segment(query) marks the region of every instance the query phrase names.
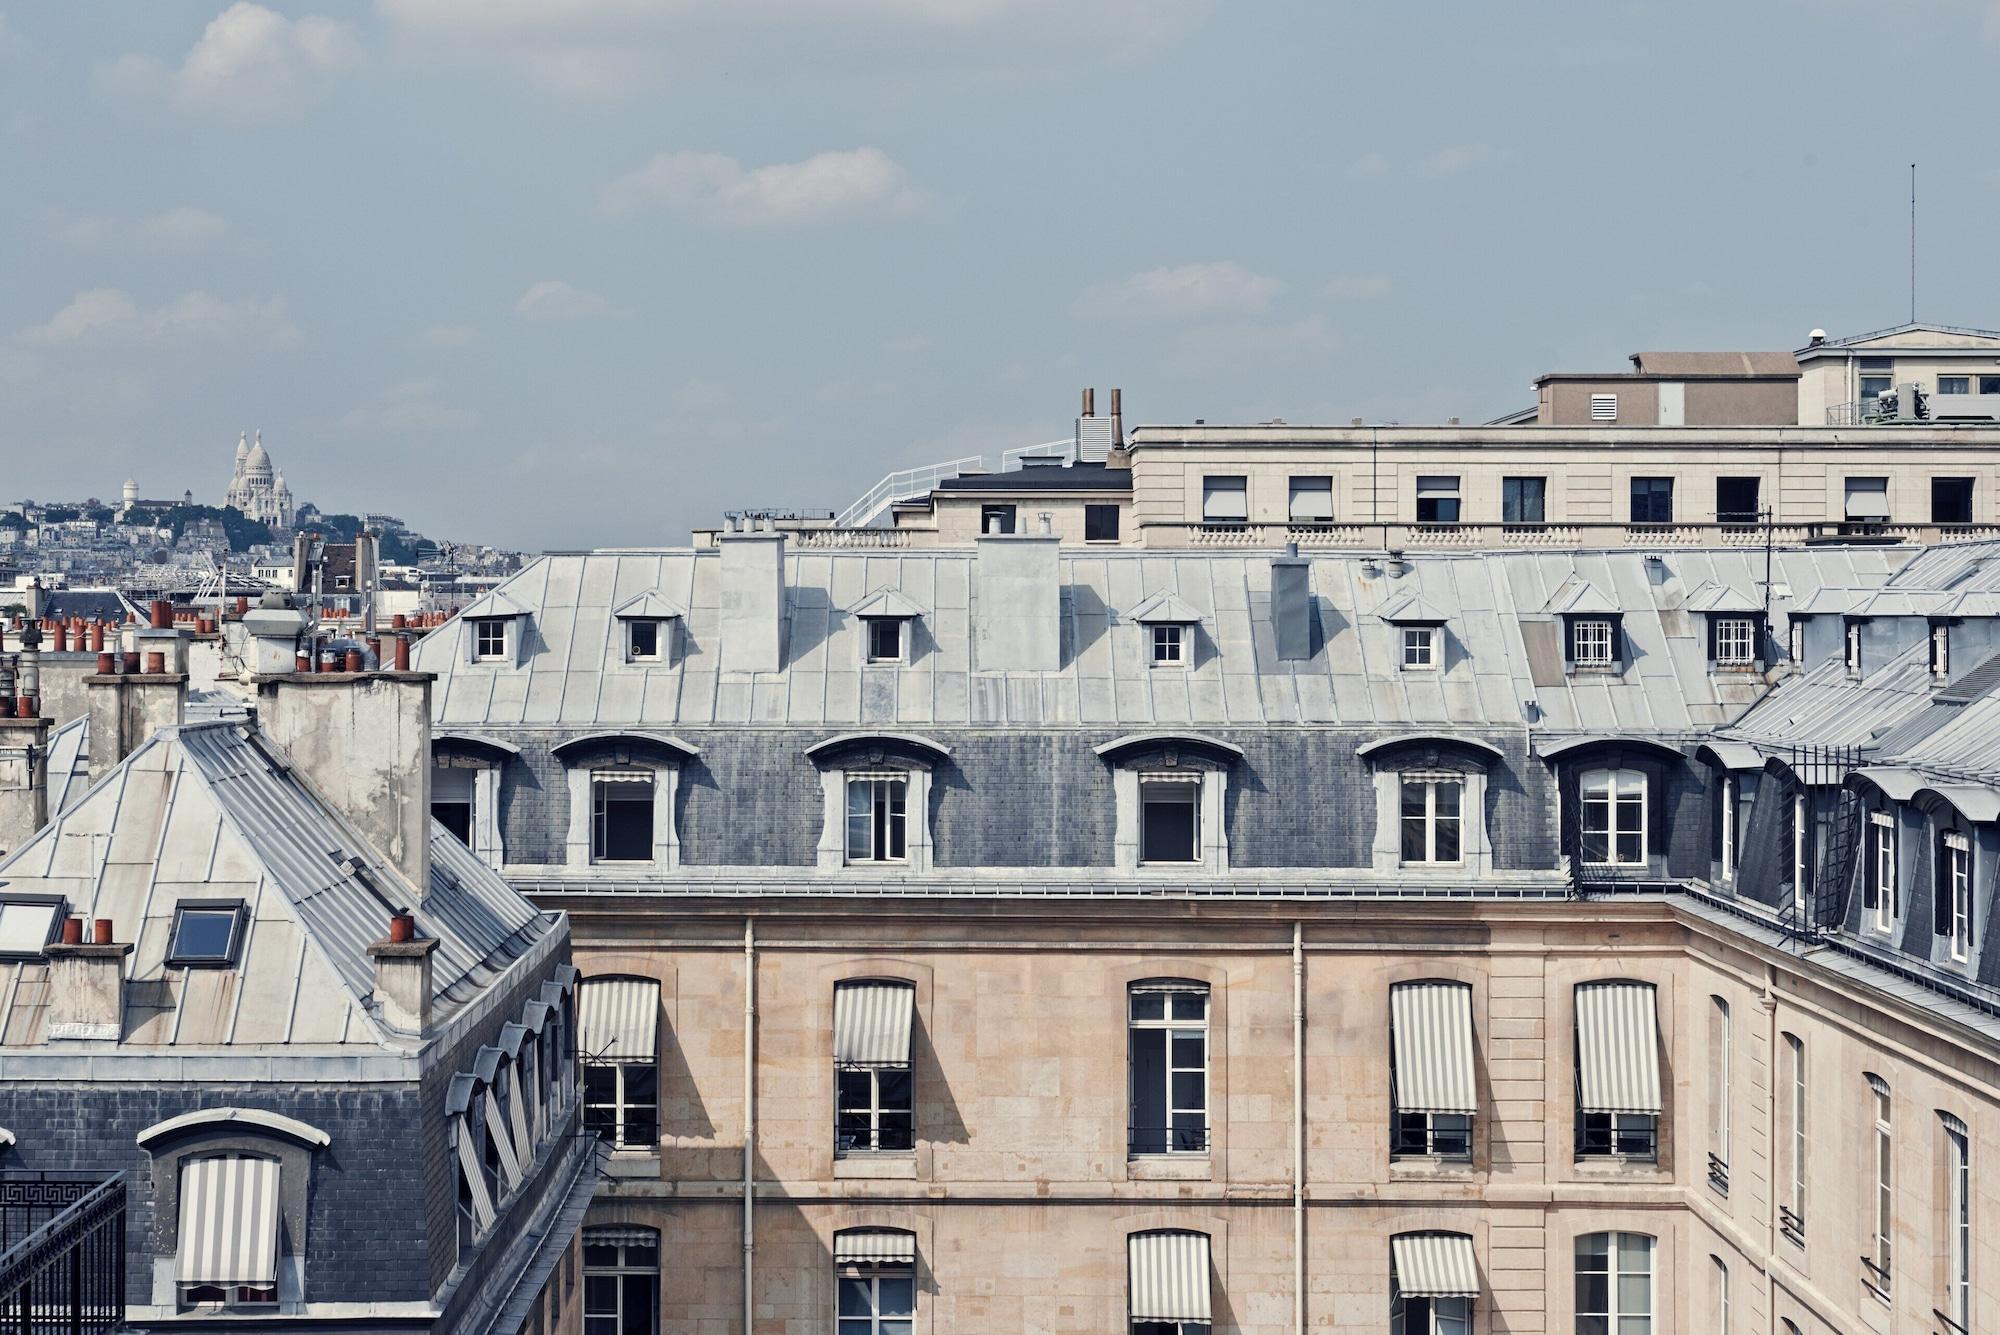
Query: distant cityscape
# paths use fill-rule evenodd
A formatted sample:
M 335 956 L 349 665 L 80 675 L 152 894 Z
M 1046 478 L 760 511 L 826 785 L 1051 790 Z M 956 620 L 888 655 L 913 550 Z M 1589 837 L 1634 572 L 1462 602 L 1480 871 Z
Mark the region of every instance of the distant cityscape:
M 522 553 L 487 544 L 435 538 L 408 526 L 400 516 L 373 511 L 328 513 L 309 500 L 298 503 L 258 432 L 239 435 L 231 473 L 218 505 L 186 486 L 176 497 L 148 498 L 138 478 L 126 478 L 114 502 L 98 498 L 0 501 L 0 611 L 41 615 L 57 591 L 116 593 L 132 599 L 167 598 L 186 603 L 218 596 L 302 591 L 298 582 L 302 544 L 321 542 L 352 545 L 360 535 L 372 535 L 380 564 L 373 592 L 382 615 L 446 607 L 522 568 Z

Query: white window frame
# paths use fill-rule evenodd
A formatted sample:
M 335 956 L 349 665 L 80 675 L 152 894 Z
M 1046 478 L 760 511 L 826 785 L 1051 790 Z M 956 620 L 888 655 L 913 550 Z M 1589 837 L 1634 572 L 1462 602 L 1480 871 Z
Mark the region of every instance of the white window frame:
M 1858 677 L 1862 675 L 1862 651 L 1863 645 L 1861 624 L 1859 620 L 1849 619 L 1844 624 L 1844 665 L 1849 675 Z
M 1946 1212 L 1944 1224 L 1948 1239 L 1945 1304 L 1948 1316 L 1962 1332 L 1970 1329 L 1970 1260 L 1972 1249 L 1970 1154 L 1968 1133 L 1948 1125 L 1944 1130 L 1946 1149 Z
M 901 618 L 885 617 L 864 618 L 864 647 L 865 661 L 871 665 L 901 665 L 907 661 L 909 636 Z M 893 636 L 893 645 L 884 646 L 881 637 L 886 633 Z
M 1113 776 L 1115 823 L 1114 865 L 1119 872 L 1141 875 L 1166 874 L 1184 877 L 1190 874 L 1219 875 L 1229 871 L 1229 843 L 1225 818 L 1228 772 L 1220 767 L 1182 765 L 1165 767 L 1156 762 L 1119 765 Z M 1198 783 L 1200 791 L 1196 801 L 1198 862 L 1191 863 L 1149 863 L 1143 861 L 1143 816 L 1142 785 L 1155 782 Z
M 1949 626 L 1942 622 L 1931 624 L 1929 633 L 1930 647 L 1930 671 L 1933 678 L 1941 682 L 1949 678 Z
M 565 849 L 565 866 L 581 869 L 597 865 L 658 870 L 678 869 L 680 852 L 676 817 L 680 767 L 674 764 L 633 761 L 597 763 L 581 762 L 571 766 L 567 773 L 569 796 L 569 825 Z M 651 859 L 600 863 L 595 857 L 596 777 L 602 772 L 642 770 L 651 772 L 653 792 L 653 839 Z M 490 805 L 497 814 L 497 802 Z
M 908 864 L 910 782 L 908 772 L 900 770 L 847 771 L 844 784 L 846 794 L 844 848 L 845 863 L 850 866 L 904 865 Z M 866 821 L 859 853 L 856 844 L 857 817 Z M 900 853 L 891 852 L 898 839 L 904 847 Z M 857 794 L 864 798 L 861 811 L 856 809 Z
M 1599 668 L 1610 667 L 1617 661 L 1613 653 L 1614 625 L 1610 619 L 1598 617 L 1580 617 L 1575 619 L 1571 632 L 1571 645 L 1574 666 L 1581 668 Z
M 835 1143 L 837 1156 L 907 1156 L 913 1154 L 915 1145 L 914 1080 L 911 1065 L 906 1063 L 893 1067 L 854 1067 L 835 1064 Z M 884 1114 L 901 1115 L 910 1143 L 903 1146 L 883 1147 Z M 868 1144 L 842 1144 L 842 1119 L 850 1114 L 865 1117 Z M 906 1102 L 899 1106 L 884 1103 L 882 1077 L 890 1072 L 899 1073 L 904 1077 Z M 866 1077 L 867 1099 L 850 1099 L 841 1092 L 843 1078 Z
M 1141 866 L 1182 867 L 1201 864 L 1204 844 L 1203 813 L 1199 777 L 1187 771 L 1178 770 L 1164 773 L 1141 773 L 1139 780 L 1139 860 Z M 1149 860 L 1145 855 L 1146 837 L 1145 826 L 1148 803 L 1148 789 L 1166 789 L 1159 800 L 1191 807 L 1193 827 L 1193 857 L 1182 860 Z
M 668 658 L 667 645 L 667 630 L 670 623 L 662 620 L 650 618 L 632 618 L 625 621 L 626 658 L 628 662 L 645 663 L 666 662 Z M 638 643 L 641 626 L 650 629 L 653 635 L 653 647 L 650 652 L 642 651 Z
M 864 1266 L 842 1266 L 836 1276 L 835 1323 L 836 1335 L 882 1335 L 892 1328 L 907 1330 L 916 1330 L 917 1289 L 913 1265 L 901 1263 L 883 1263 Z M 910 1306 L 906 1312 L 888 1312 L 883 1310 L 881 1287 L 884 1280 L 901 1280 L 909 1284 Z M 847 1284 L 863 1284 L 870 1299 L 870 1313 L 866 1316 L 842 1316 L 840 1300 Z
M 1962 831 L 1950 830 L 1942 834 L 1945 864 L 1942 889 L 1950 895 L 1949 916 L 1951 928 L 1948 947 L 1950 959 L 1959 963 L 1968 962 L 1970 947 L 1970 923 L 1972 892 L 1972 859 L 1969 839 Z
M 1213 1127 L 1211 1021 L 1213 1002 L 1210 988 L 1178 980 L 1156 980 L 1132 984 L 1128 989 L 1128 1154 L 1133 1158 L 1205 1156 L 1209 1153 Z M 1137 1110 L 1137 1073 L 1134 1058 L 1137 1032 L 1164 1030 L 1163 1103 L 1168 1125 L 1160 1128 L 1144 1128 L 1133 1125 Z M 1179 1108 L 1175 1102 L 1175 1075 L 1200 1073 L 1203 1102 L 1199 1108 Z M 1176 1147 L 1174 1117 L 1181 1113 L 1201 1115 L 1202 1129 L 1199 1146 Z M 1202 1060 L 1199 1068 L 1176 1064 L 1178 1038 L 1199 1038 Z M 1162 997 L 1162 1015 L 1157 1019 L 1139 1019 L 1134 1013 L 1140 996 Z M 1133 1148 L 1133 1134 L 1142 1131 L 1160 1131 L 1163 1149 L 1142 1151 Z M 1201 1014 L 1198 1020 L 1176 1016 L 1177 998 L 1200 996 Z
M 1757 626 L 1754 618 L 1741 616 L 1722 616 L 1717 618 L 1716 639 L 1716 663 L 1722 667 L 1746 667 L 1755 665 L 1757 657 Z
M 1799 1244 L 1803 1246 L 1807 1196 L 1807 1175 L 1806 1171 L 1808 1108 L 1808 1076 L 1807 1059 L 1803 1038 L 1787 1031 L 1783 1036 L 1791 1065 L 1791 1094 L 1789 1112 L 1790 1181 L 1789 1190 L 1791 1210 L 1799 1221 L 1800 1235 Z
M 1713 1083 L 1710 1108 L 1711 1120 L 1710 1132 L 1715 1156 L 1722 1166 L 1725 1179 L 1730 1158 L 1732 1122 L 1730 1105 L 1733 1051 L 1731 1010 L 1726 999 L 1718 995 L 1711 995 L 1711 1022 L 1714 1027 L 1713 1052 L 1710 1068 L 1710 1077 Z
M 1712 1281 L 1716 1335 L 1731 1335 L 1731 1315 L 1730 1274 L 1726 1263 L 1718 1256 L 1712 1255 Z
M 1437 627 L 1428 625 L 1412 626 L 1401 627 L 1402 657 L 1401 666 L 1404 671 L 1431 671 L 1438 666 L 1436 653 Z
M 471 620 L 472 661 L 476 663 L 511 662 L 513 658 L 510 648 L 512 637 L 512 618 L 476 618 Z
M 912 760 L 898 759 L 848 767 L 834 765 L 820 770 L 823 805 L 822 833 L 815 852 L 817 869 L 831 873 L 845 870 L 902 874 L 924 874 L 930 871 L 934 854 L 929 797 L 932 785 L 931 768 Z M 900 860 L 856 861 L 848 857 L 849 777 L 857 780 L 898 779 L 904 781 L 904 855 Z
M 1578 787 L 1580 840 L 1578 853 L 1585 865 L 1620 868 L 1644 868 L 1649 862 L 1649 796 L 1648 777 L 1643 770 L 1621 769 L 1591 769 L 1579 775 Z M 1606 825 L 1600 832 L 1604 837 L 1606 857 L 1594 861 L 1584 854 L 1584 845 L 1591 835 L 1592 784 L 1603 784 Z M 1621 821 L 1635 789 L 1637 798 L 1637 829 L 1630 829 Z M 1621 846 L 1628 836 L 1637 836 L 1637 857 L 1629 859 L 1623 857 Z
M 1802 789 L 1793 794 L 1793 904 L 1795 916 L 1803 915 L 1808 909 L 1809 890 L 1808 877 L 1810 869 L 1808 865 L 1808 823 L 1812 816 L 1806 795 Z
M 1463 1296 L 1405 1298 L 1397 1287 L 1392 1293 L 1390 1335 L 1469 1335 L 1475 1299 Z M 1423 1304 L 1416 1324 L 1411 1324 L 1409 1306 L 1413 1304 Z
M 657 1155 L 660 1147 L 661 1121 L 659 1062 L 656 1054 L 653 1059 L 644 1061 L 603 1061 L 586 1063 L 584 1077 L 586 1119 L 590 1108 L 610 1108 L 612 1112 L 611 1148 Z M 631 1097 L 627 1090 L 627 1075 L 634 1068 L 652 1072 L 654 1092 L 650 1105 Z M 590 1097 L 589 1074 L 593 1070 L 609 1070 L 614 1073 L 612 1100 L 609 1104 Z M 650 1141 L 631 1133 L 634 1128 L 628 1128 L 628 1114 L 631 1109 L 651 1106 L 654 1137 Z
M 1458 867 L 1465 861 L 1465 813 L 1468 794 L 1463 774 L 1448 774 L 1406 774 L 1400 777 L 1398 788 L 1398 817 L 1399 827 L 1411 818 L 1404 812 L 1403 800 L 1409 788 L 1420 787 L 1424 794 L 1424 810 L 1421 818 L 1425 857 L 1411 861 L 1403 854 L 1403 865 L 1423 867 Z M 1457 824 L 1457 857 L 1446 859 L 1437 857 L 1440 824 L 1448 819 Z M 1439 793 L 1446 788 L 1457 790 L 1457 811 L 1450 815 L 1442 815 L 1439 810 Z
M 1184 668 L 1188 663 L 1187 645 L 1188 641 L 1187 628 L 1183 623 L 1150 623 L 1150 665 L 1157 668 Z
M 1721 809 L 1720 813 L 1721 841 L 1721 877 L 1724 882 L 1734 881 L 1737 864 L 1737 853 L 1739 809 L 1738 780 L 1734 773 L 1724 772 L 1721 781 Z
M 1876 1269 L 1869 1277 L 1886 1296 L 1893 1281 L 1894 1185 L 1893 1180 L 1893 1104 L 1889 1087 L 1876 1076 L 1868 1080 L 1873 1108 L 1873 1139 L 1875 1178 L 1874 1218 L 1871 1235 L 1871 1258 Z
M 623 865 L 652 862 L 655 858 L 612 858 L 608 851 L 608 813 L 614 794 L 644 785 L 649 796 L 650 822 L 653 828 L 655 848 L 660 817 L 659 803 L 660 795 L 657 775 L 649 771 L 622 769 L 594 769 L 591 773 L 591 837 L 590 860 L 593 865 Z M 643 779 L 614 777 L 642 773 Z
M 1370 852 L 1373 871 L 1385 875 L 1438 873 L 1447 875 L 1482 874 L 1491 871 L 1492 853 L 1485 808 L 1488 779 L 1484 770 L 1474 767 L 1461 770 L 1415 766 L 1399 767 L 1392 761 L 1378 765 L 1373 774 L 1376 816 L 1375 838 Z M 1402 785 L 1405 780 L 1422 783 L 1455 782 L 1461 784 L 1459 861 L 1438 863 L 1404 862 L 1402 855 Z M 1426 797 L 1427 820 L 1434 809 L 1434 798 Z M 1434 846 L 1434 834 L 1427 834 L 1427 847 Z
M 1788 656 L 1795 665 L 1802 665 L 1805 659 L 1805 623 L 1802 617 L 1792 616 L 1787 623 Z
M 1581 1246 L 1586 1240 L 1601 1237 L 1606 1240 L 1605 1269 L 1608 1311 L 1585 1311 L 1580 1308 L 1575 1314 L 1578 1318 L 1597 1317 L 1604 1319 L 1606 1329 L 1622 1335 L 1646 1335 L 1654 1329 L 1655 1274 L 1658 1239 L 1650 1235 L 1626 1231 L 1611 1231 L 1580 1235 L 1577 1240 L 1579 1246 L 1574 1259 L 1577 1275 L 1601 1273 L 1596 1271 L 1583 1272 Z M 1628 1294 L 1628 1280 L 1644 1280 L 1644 1306 L 1642 1310 L 1630 1310 L 1624 1307 Z M 1643 1267 L 1629 1269 L 1626 1251 L 1627 1239 L 1643 1240 Z
M 1875 930 L 1886 934 L 1894 931 L 1898 914 L 1898 843 L 1895 817 L 1887 811 L 1870 812 L 1867 850 L 1873 903 L 1869 907 L 1869 921 Z

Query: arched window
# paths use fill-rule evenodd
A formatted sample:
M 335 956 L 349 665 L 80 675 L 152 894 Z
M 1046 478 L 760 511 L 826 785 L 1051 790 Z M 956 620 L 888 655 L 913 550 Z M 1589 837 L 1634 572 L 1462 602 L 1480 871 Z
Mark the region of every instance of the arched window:
M 1630 867 L 1644 866 L 1648 856 L 1647 776 L 1643 771 L 1628 769 L 1589 769 L 1579 776 L 1581 855 L 1586 865 Z
M 905 1230 L 878 1228 L 855 1228 L 837 1232 L 834 1241 L 837 1293 L 837 1335 L 910 1335 L 915 1315 L 915 1235 Z
M 1130 1335 L 1209 1335 L 1212 1321 L 1210 1238 L 1206 1233 L 1175 1230 L 1138 1232 L 1128 1235 L 1128 1315 Z
M 1575 1244 L 1575 1314 L 1577 1335 L 1649 1335 L 1653 1328 L 1653 1289 L 1655 1239 L 1649 1235 L 1627 1232 L 1602 1232 L 1577 1236 Z
M 844 734 L 815 744 L 805 753 L 820 770 L 823 796 L 823 826 L 815 863 L 823 870 L 858 867 L 923 873 L 931 868 L 930 798 L 933 767 L 949 759 L 948 749 L 929 739 L 907 734 Z
M 1947 1238 L 1946 1259 L 1946 1312 L 1959 1331 L 1970 1330 L 1970 1259 L 1973 1249 L 1969 1131 L 1963 1120 L 1950 1113 L 1940 1111 L 1939 1115 L 1945 1143 L 1946 1159 L 1944 1166 L 1945 1179 L 1944 1226 Z
M 1204 982 L 1175 979 L 1152 979 L 1133 984 L 1129 990 L 1128 1046 L 1129 1062 L 1128 1149 L 1131 1155 L 1206 1154 L 1209 1148 L 1208 1087 L 1209 1059 L 1209 988 Z
M 1712 1266 L 1711 1279 L 1714 1328 L 1717 1335 L 1729 1335 L 1731 1315 L 1730 1273 L 1726 1264 L 1720 1256 L 1711 1255 Z
M 1789 1069 L 1780 1076 L 1783 1081 L 1778 1100 L 1780 1127 L 1779 1148 L 1788 1170 L 1779 1208 L 1779 1230 L 1795 1244 L 1803 1246 L 1805 1241 L 1806 1173 L 1808 1094 L 1806 1054 L 1801 1037 L 1785 1031 L 1782 1035 L 1786 1063 Z
M 679 844 L 675 817 L 681 769 L 699 753 L 694 746 L 668 735 L 621 731 L 573 738 L 551 748 L 551 754 L 567 767 L 569 802 L 566 862 L 574 867 L 602 864 L 640 864 L 671 871 L 679 865 Z
M 583 1234 L 584 1294 L 583 1335 L 656 1335 L 659 1328 L 660 1290 L 659 1234 L 655 1229 L 639 1227 L 587 1227 Z
M 1726 1000 L 1718 995 L 1711 995 L 1709 1012 L 1708 1115 L 1710 1148 L 1708 1158 L 1708 1179 L 1711 1185 L 1725 1194 L 1728 1190 L 1731 1129 L 1731 1092 L 1732 1038 L 1730 1009 Z
M 1874 1178 L 1872 1238 L 1869 1255 L 1863 1259 L 1867 1272 L 1866 1280 L 1886 1296 L 1892 1279 L 1892 1236 L 1894 1223 L 1892 1102 L 1890 1087 L 1884 1079 L 1873 1073 L 1865 1073 L 1873 1115 L 1873 1130 L 1871 1158 Z

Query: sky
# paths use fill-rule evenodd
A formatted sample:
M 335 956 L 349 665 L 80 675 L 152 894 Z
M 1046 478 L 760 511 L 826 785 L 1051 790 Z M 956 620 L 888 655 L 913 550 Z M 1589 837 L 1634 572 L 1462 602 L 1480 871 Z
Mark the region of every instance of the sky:
M 1618 368 L 1638 349 L 1797 347 L 1815 325 L 1841 336 L 1908 318 L 1908 163 L 1920 163 L 1918 317 L 2000 327 L 2000 0 L 1700 0 L 1479 5 L 1437 0 L 382 0 L 337 4 L 0 2 L 0 498 L 113 497 L 128 474 L 147 496 L 220 501 L 239 431 L 259 429 L 296 496 L 330 511 L 385 511 L 430 534 L 528 549 L 673 544 L 743 506 L 839 510 L 888 470 L 1067 437 L 1082 386 L 1123 387 L 1127 422 L 1487 419 L 1530 403 L 1538 372 Z

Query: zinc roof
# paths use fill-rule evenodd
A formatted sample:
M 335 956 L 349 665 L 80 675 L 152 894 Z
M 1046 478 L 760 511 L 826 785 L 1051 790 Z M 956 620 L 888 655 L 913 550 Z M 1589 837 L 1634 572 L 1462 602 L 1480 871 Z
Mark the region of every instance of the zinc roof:
M 448 1018 L 556 926 L 433 822 L 431 884 L 417 891 L 297 772 L 282 753 L 241 718 L 162 729 L 0 866 L 9 892 L 62 895 L 72 915 L 113 920 L 121 940 L 132 941 L 125 1009 L 125 1046 L 382 1045 L 386 1036 L 369 1010 L 375 967 L 366 948 L 385 935 L 392 912 L 411 907 L 421 936 L 435 936 L 433 1004 L 440 1019 Z M 175 907 L 183 900 L 242 900 L 248 920 L 235 968 L 166 969 Z M 46 962 L 0 963 L 0 1047 L 41 1043 L 49 983 Z
M 1689 593 L 1713 581 L 1764 602 L 1762 549 L 1676 551 L 1651 564 L 1640 552 L 1525 552 L 1419 555 L 1394 563 L 1349 554 L 1313 556 L 1308 564 L 1318 630 L 1310 659 L 1280 660 L 1271 617 L 1271 552 L 1066 552 L 1059 557 L 1060 667 L 1044 672 L 982 672 L 973 659 L 973 624 L 980 612 L 973 548 L 926 551 L 791 551 L 785 556 L 786 666 L 770 674 L 720 671 L 720 554 L 687 549 L 550 555 L 506 581 L 501 593 L 535 620 L 521 666 L 465 663 L 453 624 L 417 645 L 414 667 L 437 674 L 433 716 L 445 728 L 1116 726 L 1134 729 L 1185 724 L 1402 726 L 1461 723 L 1594 733 L 1701 731 L 1732 720 L 1766 689 L 1756 676 L 1709 674 L 1704 625 L 1683 608 Z M 1622 614 L 1631 665 L 1620 675 L 1565 677 L 1551 599 L 1581 583 Z M 1827 547 L 1776 552 L 1772 609 L 1779 634 L 1789 603 L 1822 587 L 1877 584 L 1908 554 L 1878 547 Z M 860 623 L 847 609 L 886 586 L 927 608 L 925 645 L 903 666 L 864 666 Z M 667 664 L 625 664 L 610 610 L 651 588 L 688 609 L 682 655 Z M 1153 671 L 1133 611 L 1167 591 L 1198 612 L 1214 649 L 1177 672 Z M 1439 669 L 1402 671 L 1397 631 L 1377 618 L 1384 605 L 1408 593 L 1453 612 Z

